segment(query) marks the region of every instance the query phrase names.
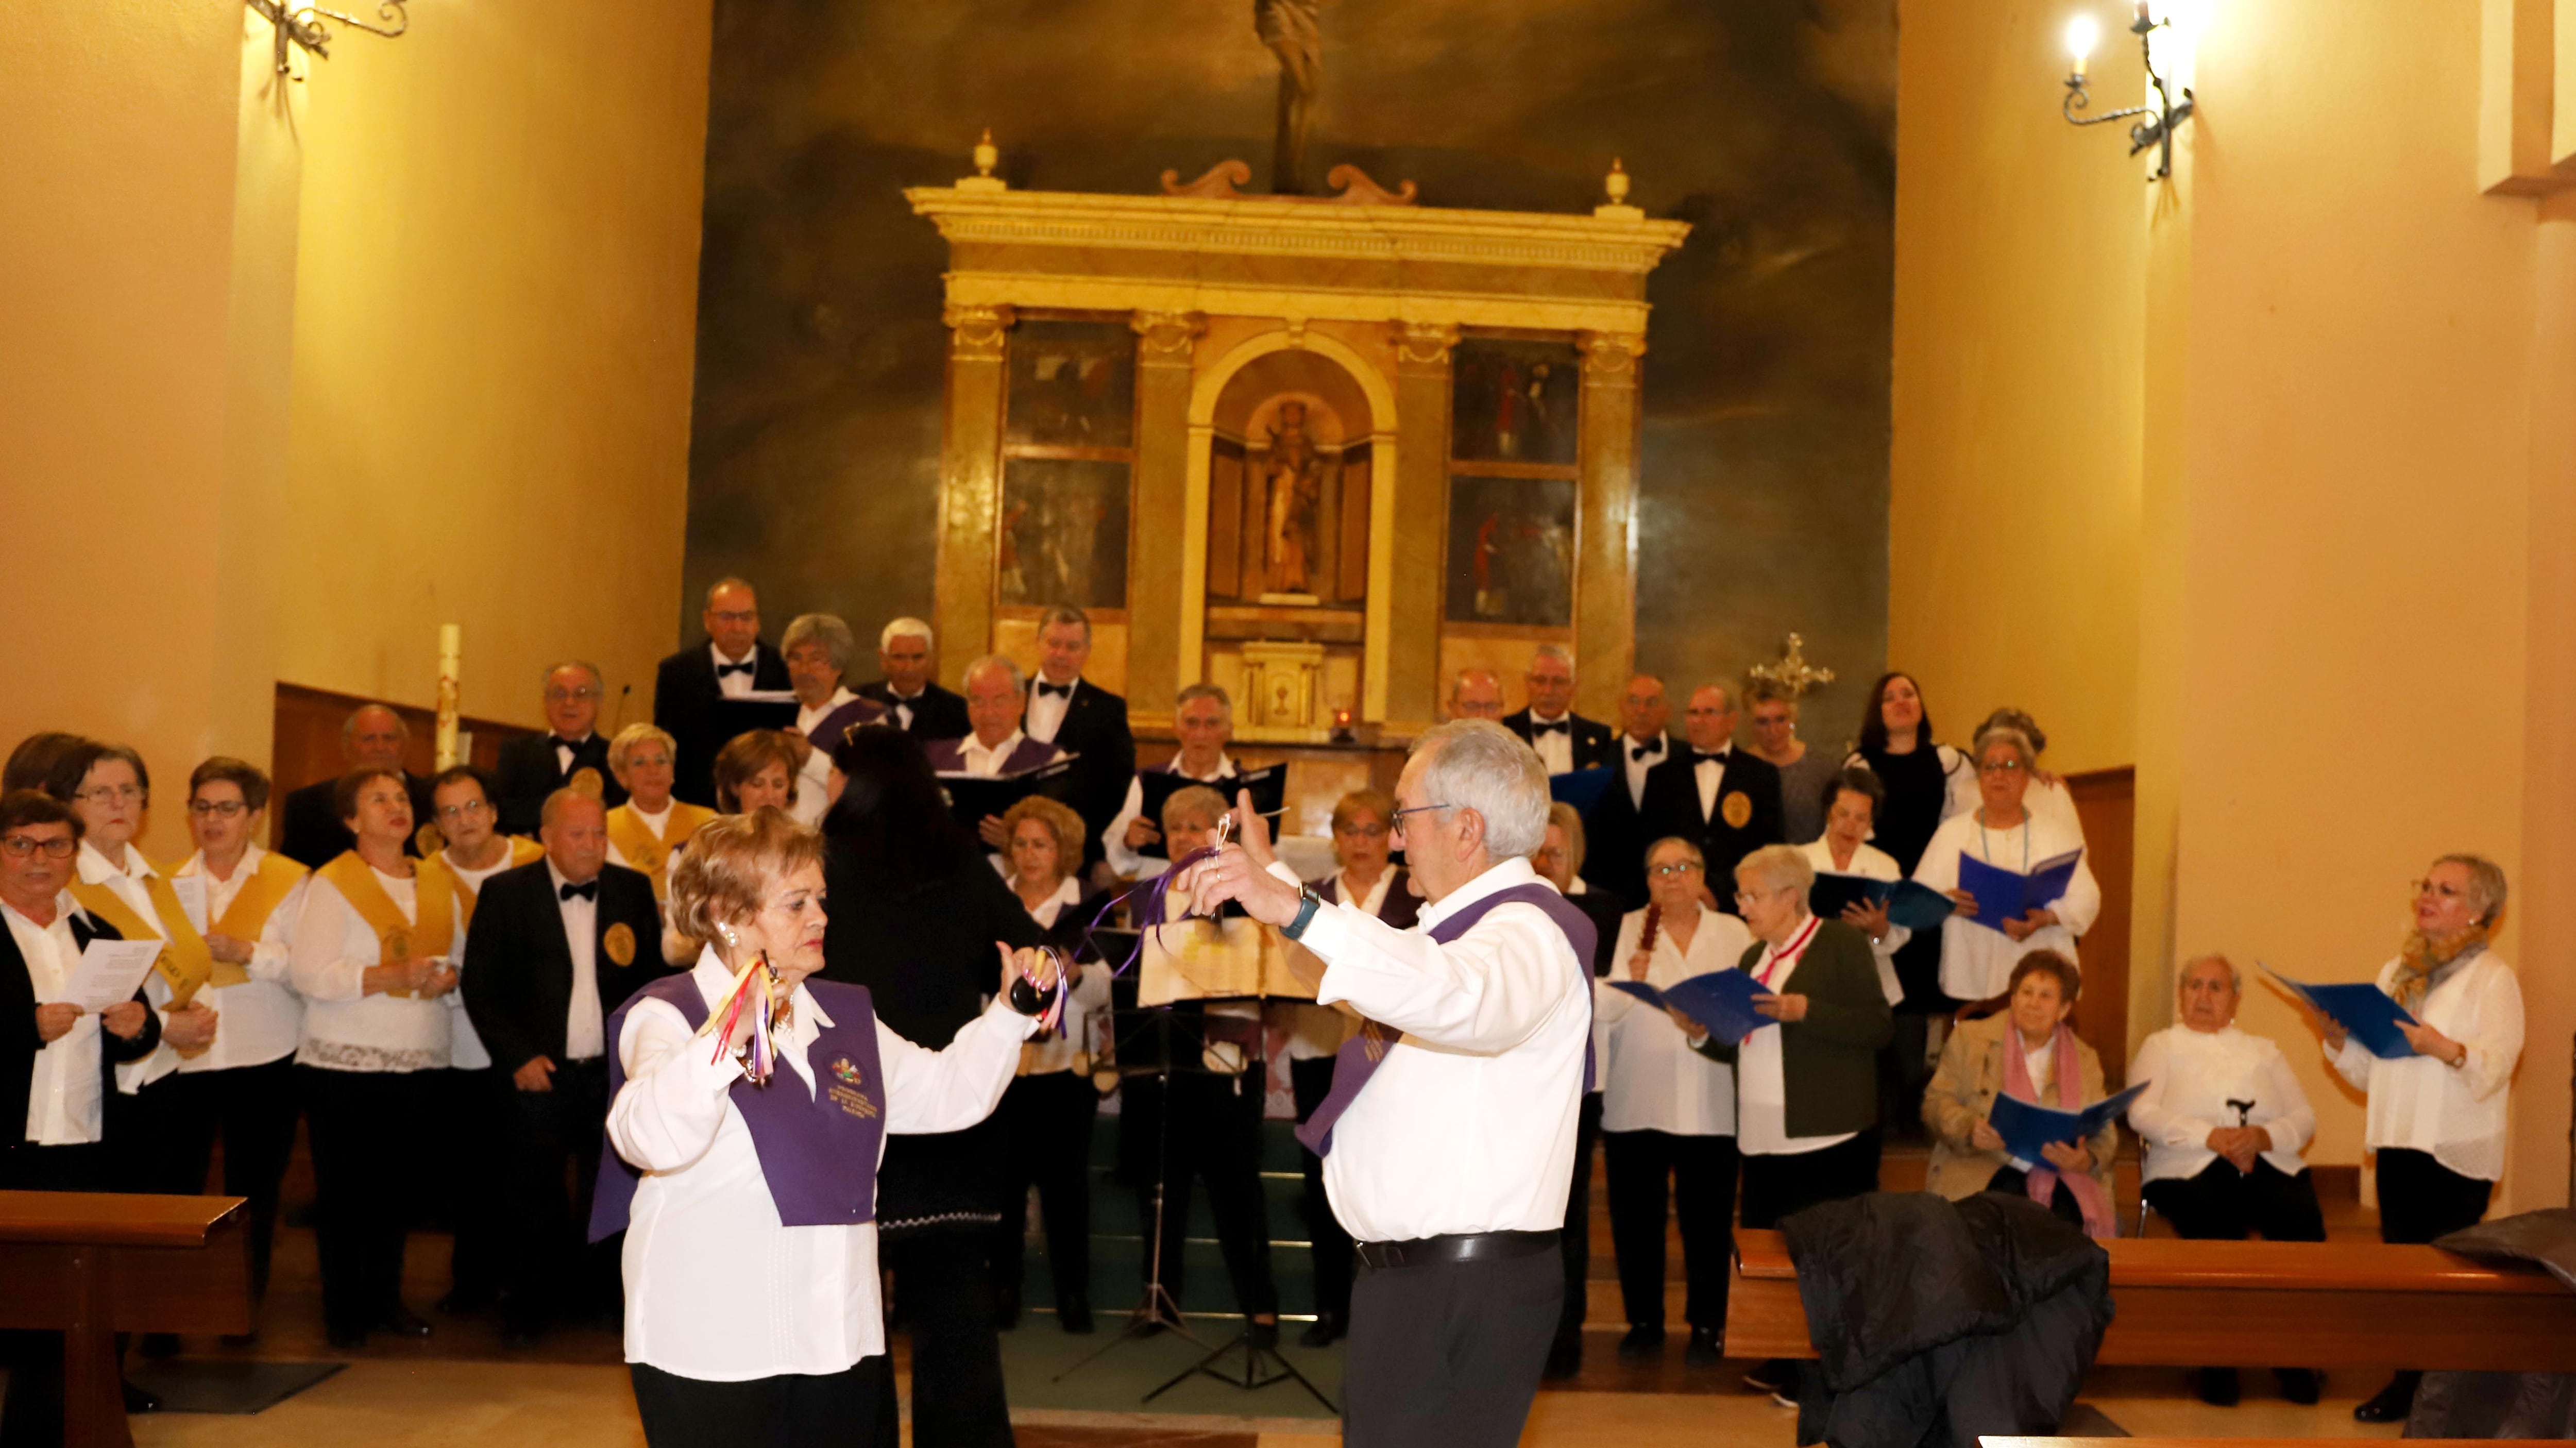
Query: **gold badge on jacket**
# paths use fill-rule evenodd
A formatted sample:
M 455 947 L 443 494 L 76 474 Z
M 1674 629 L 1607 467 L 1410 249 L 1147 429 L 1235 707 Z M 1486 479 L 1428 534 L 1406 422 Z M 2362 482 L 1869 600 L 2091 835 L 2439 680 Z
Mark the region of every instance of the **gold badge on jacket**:
M 604 782 L 597 768 L 585 766 L 573 772 L 566 785 L 570 791 L 585 798 L 598 799 L 604 795 Z
M 1720 804 L 1720 815 L 1728 826 L 1735 829 L 1742 829 L 1749 824 L 1753 811 L 1749 796 L 1740 790 L 1726 794 Z
M 380 963 L 388 964 L 406 962 L 412 959 L 412 938 L 408 930 L 396 929 L 385 934 L 380 941 Z
M 435 823 L 421 825 L 415 834 L 414 843 L 420 858 L 426 859 L 436 856 L 444 849 L 446 842 L 443 833 Z
M 637 941 L 633 931 L 625 922 L 611 924 L 602 937 L 602 948 L 612 963 L 620 967 L 630 966 L 634 961 Z

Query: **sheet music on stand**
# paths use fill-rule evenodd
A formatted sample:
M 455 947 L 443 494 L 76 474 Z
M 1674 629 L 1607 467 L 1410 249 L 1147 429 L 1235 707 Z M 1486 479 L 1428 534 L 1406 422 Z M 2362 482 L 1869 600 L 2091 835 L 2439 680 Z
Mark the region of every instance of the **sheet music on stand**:
M 1190 900 L 1185 892 L 1175 891 L 1168 898 L 1172 917 L 1167 924 L 1143 933 L 1137 998 L 1142 1006 L 1166 1005 L 1177 1001 L 1254 997 L 1314 1001 L 1317 989 L 1298 977 L 1289 953 L 1304 951 L 1275 930 L 1244 916 L 1215 919 L 1182 916 Z M 1309 969 L 1320 973 L 1321 963 L 1309 957 Z

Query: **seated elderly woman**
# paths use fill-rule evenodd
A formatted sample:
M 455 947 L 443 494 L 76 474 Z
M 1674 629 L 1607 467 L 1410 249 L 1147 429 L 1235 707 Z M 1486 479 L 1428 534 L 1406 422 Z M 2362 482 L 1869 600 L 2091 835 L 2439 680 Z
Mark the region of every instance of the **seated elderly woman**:
M 2117 1124 L 2107 1122 L 2095 1136 L 2081 1143 L 2048 1145 L 2040 1162 L 2009 1156 L 1990 1119 L 1997 1096 L 2008 1092 L 2022 1101 L 2072 1111 L 2106 1098 L 2098 1054 L 2075 1035 L 2070 1023 L 2082 986 L 2076 964 L 2052 950 L 2032 950 L 2011 971 L 2003 1009 L 1982 1019 L 1964 1022 L 1952 1032 L 1920 1109 L 1933 1137 L 1928 1186 L 1948 1198 L 1960 1199 L 1984 1190 L 2027 1195 L 2098 1239 L 2115 1235 L 2116 1223 L 2110 1204 Z
M 718 751 L 712 770 L 718 814 L 752 814 L 763 808 L 777 808 L 794 816 L 797 812 L 800 774 L 813 747 L 801 736 L 782 730 L 753 730 L 737 736 Z
M 638 722 L 622 728 L 609 745 L 608 762 L 612 773 L 628 794 L 628 801 L 607 812 L 608 862 L 644 873 L 651 881 L 657 900 L 667 900 L 670 867 L 674 856 L 702 825 L 716 817 L 710 808 L 673 799 L 676 745 L 672 735 L 652 724 Z
M 2127 1115 L 2144 1144 L 2143 1190 L 2147 1203 L 2186 1239 L 2243 1240 L 2254 1230 L 2270 1241 L 2325 1241 L 2320 1204 L 2300 1153 L 2315 1132 L 2316 1116 L 2278 1045 L 2233 1024 L 2242 994 L 2242 973 L 2223 955 L 2205 955 L 2189 961 L 2180 973 L 2178 1023 L 2152 1035 L 2140 1047 L 2129 1076 L 2144 1086 Z M 2228 1407 L 2238 1400 L 2240 1383 L 2232 1366 L 2199 1369 L 2198 1390 L 2205 1402 Z M 2284 1396 L 2303 1405 L 2318 1401 L 2318 1379 L 2311 1369 L 2275 1369 Z
M 755 1428 L 779 1442 L 846 1441 L 878 1421 L 886 1353 L 876 1257 L 876 1171 L 888 1133 L 946 1132 L 983 1120 L 1001 1098 L 1036 1021 L 1017 1008 L 1051 999 L 1057 977 L 1044 952 L 1002 950 L 994 1004 L 938 1052 L 911 1043 L 876 1021 L 866 989 L 808 978 L 824 963 L 823 840 L 778 811 L 722 818 L 702 829 L 672 878 L 673 925 L 704 946 L 692 971 L 648 984 L 608 1020 L 612 1096 L 591 1239 L 625 1229 L 626 1356 L 647 1440 L 652 1446 L 734 1444 Z M 698 1032 L 731 994 L 739 969 L 765 959 L 777 1010 L 768 1030 L 775 1061 L 765 1085 L 752 1080 L 754 1012 L 745 1009 L 713 1047 Z
M 1994 727 L 1980 736 L 1974 757 L 1980 801 L 1977 808 L 1947 818 L 1934 833 L 1915 869 L 1914 880 L 1950 896 L 1958 909 L 1941 931 L 1940 988 L 1960 1002 L 1989 999 L 2006 989 L 2005 980 L 2025 951 L 2047 950 L 2075 962 L 2075 939 L 2092 925 L 2101 908 L 2101 893 L 2087 863 L 2080 858 L 2063 895 L 2012 919 L 1979 919 L 1974 896 L 1960 887 L 1961 861 L 1971 857 L 2004 871 L 2023 873 L 2084 845 L 2083 837 L 2057 814 L 2030 809 L 2025 798 L 2036 766 L 2036 749 L 2018 730 Z

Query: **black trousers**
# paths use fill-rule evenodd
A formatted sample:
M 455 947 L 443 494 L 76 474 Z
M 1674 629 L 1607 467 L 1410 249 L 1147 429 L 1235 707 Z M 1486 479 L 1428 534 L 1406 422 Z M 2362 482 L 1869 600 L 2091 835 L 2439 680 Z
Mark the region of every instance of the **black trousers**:
M 508 1097 L 516 1094 L 507 1074 L 489 1069 L 445 1069 L 429 1073 L 438 1102 L 431 1177 L 435 1211 L 452 1232 L 450 1268 L 452 1287 L 460 1303 L 487 1304 L 501 1291 L 507 1269 L 512 1160 L 506 1141 Z
M 2059 1219 L 2080 1228 L 2084 1224 L 2081 1208 L 2062 1173 L 2053 1188 L 2047 1208 Z M 2028 1172 L 2008 1164 L 1997 1169 L 1982 1190 L 2027 1200 Z
M 1354 1264 L 1353 1242 L 1333 1211 L 1325 1185 L 1323 1159 L 1301 1145 L 1302 1211 L 1308 1230 L 1316 1312 L 1347 1323 L 1350 1312 Z M 1304 1123 L 1329 1095 L 1335 1064 L 1334 1057 L 1291 1061 L 1292 1086 L 1298 1122 Z
M 1557 1331 L 1559 1339 L 1579 1337 L 1588 1309 L 1588 1288 L 1590 1257 L 1590 1203 L 1594 1156 L 1601 1137 L 1602 1092 L 1585 1093 L 1579 1108 L 1577 1143 L 1560 1243 L 1565 1282 L 1565 1295 Z
M 1877 1190 L 1880 1159 L 1880 1133 L 1874 1128 L 1835 1146 L 1796 1155 L 1742 1154 L 1741 1159 L 1742 1197 L 1741 1226 L 1754 1229 L 1774 1229 L 1781 1219 L 1812 1206 L 1865 1194 Z
M 2258 1156 L 2252 1174 L 2241 1173 L 2222 1156 L 2190 1178 L 2170 1178 L 2147 1182 L 2142 1189 L 2148 1204 L 2186 1240 L 2244 1240 L 2253 1232 L 2272 1242 L 2321 1242 L 2326 1240 L 2320 1205 L 2308 1173 L 2288 1175 Z
M 914 1448 L 1008 1448 L 1013 1441 L 993 1309 L 988 1250 L 990 1232 L 979 1226 L 918 1230 L 880 1238 L 880 1262 L 890 1273 L 910 1329 Z M 898 1430 L 894 1395 L 889 1391 L 875 1409 L 879 1448 L 896 1448 Z
M 58 1448 L 64 1441 L 63 1363 L 64 1334 L 58 1331 L 29 1330 L 0 1333 L 0 1351 L 5 1351 L 9 1372 L 5 1401 L 0 1401 L 0 1448 Z M 0 1149 L 0 1190 L 97 1192 L 116 1190 L 122 1164 L 104 1143 L 43 1147 L 21 1139 Z
M 172 1073 L 130 1094 L 110 1087 L 102 1104 L 103 1142 L 109 1143 L 107 1176 L 100 1185 L 80 1190 L 165 1194 L 201 1194 L 202 1185 L 182 1186 L 172 1154 L 184 1131 L 185 1093 Z
M 346 1072 L 302 1065 L 295 1068 L 308 1117 L 317 1193 L 316 1232 L 327 1331 L 353 1335 L 373 1328 L 398 1306 L 407 1232 L 428 1184 L 430 1159 L 441 1143 L 437 1113 L 442 1103 L 440 1072 Z
M 1738 1169 L 1736 1142 L 1733 1136 L 1693 1136 L 1643 1130 L 1603 1132 L 1604 1164 L 1613 1241 L 1625 1313 L 1630 1325 L 1661 1328 L 1664 1321 L 1667 1183 L 1682 1242 L 1686 1285 L 1684 1317 L 1692 1327 L 1723 1330 L 1733 1243 L 1732 1221 Z
M 1356 1283 L 1343 1382 L 1345 1448 L 1508 1448 L 1518 1444 L 1560 1314 L 1563 1285 L 1560 1255 L 1544 1247 L 1521 1256 L 1466 1265 L 1440 1264 L 1364 1271 Z
M 829 1375 L 784 1375 L 745 1381 L 720 1382 L 686 1378 L 643 1364 L 630 1364 L 630 1376 L 648 1448 L 745 1448 L 749 1445 L 865 1445 L 871 1442 L 885 1380 L 883 1355 Z
M 497 1244 L 504 1320 L 513 1330 L 538 1331 L 559 1318 L 604 1309 L 615 1303 L 618 1287 L 618 1236 L 593 1244 L 585 1240 L 608 1104 L 606 1058 L 558 1065 L 547 1092 L 520 1091 L 497 1063 L 484 1074 L 486 1091 L 494 1091 L 503 1147 L 501 1170 L 481 1173 L 505 1181 Z
M 2482 1219 L 2491 1201 L 2494 1183 L 2456 1173 L 2441 1165 L 2430 1153 L 2405 1149 L 2380 1149 L 2376 1154 L 2376 1177 L 2382 1240 L 2387 1243 L 2425 1244 L 2451 1232 L 2472 1226 Z
M 1067 1301 L 1088 1302 L 1090 1153 L 1099 1097 L 1087 1074 L 1067 1070 L 1015 1078 L 997 1108 L 1004 1139 L 1005 1166 L 1003 1216 L 992 1242 L 993 1280 L 1006 1291 L 1019 1291 L 1025 1268 L 1026 1242 L 1025 1206 L 1032 1187 L 1038 1192 L 1054 1298 L 1060 1310 Z
M 247 1198 L 253 1301 L 262 1299 L 269 1276 L 281 1184 L 292 1152 L 299 1109 L 292 1056 L 258 1065 L 172 1075 L 159 1084 L 173 1091 L 166 1158 L 173 1172 L 171 1184 L 157 1189 L 183 1194 L 205 1193 L 217 1136 L 223 1143 L 222 1193 Z
M 1164 1138 L 1163 1211 L 1160 1258 L 1161 1282 L 1178 1300 L 1186 1280 L 1184 1256 L 1193 1178 L 1205 1182 L 1220 1247 L 1240 1311 L 1248 1316 L 1277 1313 L 1278 1295 L 1270 1264 L 1266 1201 L 1258 1175 L 1265 1074 L 1258 1062 L 1239 1076 L 1176 1073 L 1167 1084 L 1149 1077 L 1131 1078 L 1124 1087 L 1121 1133 L 1135 1132 L 1139 1222 L 1154 1222 L 1156 1142 L 1168 1107 L 1168 1135 Z M 1149 1280 L 1155 1269 L 1156 1253 L 1148 1249 L 1141 1261 Z

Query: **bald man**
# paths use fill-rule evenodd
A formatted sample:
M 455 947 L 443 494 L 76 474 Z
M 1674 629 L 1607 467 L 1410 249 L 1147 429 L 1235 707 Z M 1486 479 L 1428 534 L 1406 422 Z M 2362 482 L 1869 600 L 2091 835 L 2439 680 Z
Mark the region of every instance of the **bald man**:
M 363 767 L 402 771 L 413 803 L 413 819 L 425 823 L 435 818 L 429 779 L 405 769 L 404 758 L 410 739 L 407 722 L 388 705 L 370 703 L 354 710 L 343 723 L 340 771 L 287 794 L 278 813 L 279 829 L 278 852 L 310 868 L 318 868 L 354 847 L 354 837 L 340 819 L 332 795 L 340 776 Z M 406 854 L 418 855 L 417 843 L 406 841 Z
M 781 721 L 736 720 L 729 728 L 722 702 L 756 692 L 777 694 L 792 688 L 784 657 L 760 638 L 761 620 L 757 595 L 749 582 L 728 576 L 709 587 L 701 617 L 706 639 L 661 661 L 657 670 L 653 722 L 676 740 L 674 796 L 702 807 L 714 805 L 713 760 L 735 732 L 755 727 L 781 727 L 794 717 L 792 706 Z
M 1454 678 L 1448 700 L 1447 712 L 1450 719 L 1483 719 L 1500 723 L 1503 717 L 1503 695 L 1498 675 L 1491 669 L 1472 668 L 1460 671 Z

